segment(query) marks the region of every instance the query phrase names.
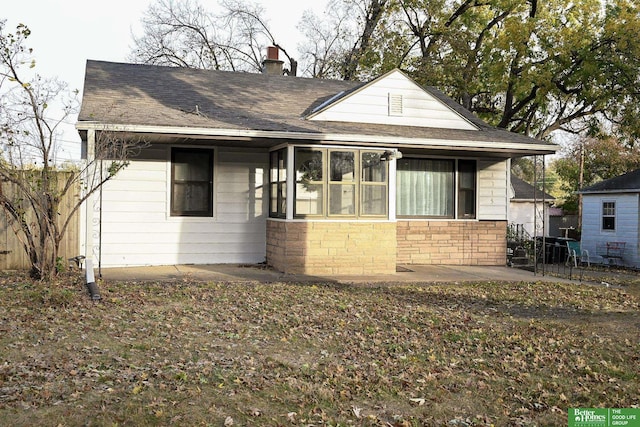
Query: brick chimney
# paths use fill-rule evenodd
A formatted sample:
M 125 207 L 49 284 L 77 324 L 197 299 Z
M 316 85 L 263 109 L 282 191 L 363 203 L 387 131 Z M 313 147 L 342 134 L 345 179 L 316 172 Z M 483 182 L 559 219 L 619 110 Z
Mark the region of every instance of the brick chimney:
M 278 59 L 279 53 L 279 49 L 274 46 L 269 46 L 267 50 L 267 58 L 263 61 L 263 65 L 262 72 L 265 74 L 279 75 L 283 75 L 283 64 L 284 62 Z

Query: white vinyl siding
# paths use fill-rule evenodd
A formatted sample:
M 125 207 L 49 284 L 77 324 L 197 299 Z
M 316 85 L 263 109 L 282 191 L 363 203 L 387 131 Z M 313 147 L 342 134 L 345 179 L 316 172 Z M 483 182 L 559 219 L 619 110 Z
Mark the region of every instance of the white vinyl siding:
M 356 92 L 342 99 L 336 101 L 325 110 L 309 118 L 313 120 L 368 123 L 455 129 L 476 130 L 476 127 L 439 100 L 424 90 L 400 72 L 394 71 Z M 389 103 L 391 94 L 402 99 L 402 114 L 390 115 Z
M 549 236 L 549 219 L 548 210 L 550 205 L 548 201 L 546 203 L 546 208 L 543 209 L 543 205 L 541 199 L 536 203 L 525 201 L 517 201 L 511 200 L 509 207 L 509 223 L 522 224 L 526 232 L 533 236 Z M 544 216 L 544 233 L 543 230 L 543 214 Z M 534 224 L 537 231 L 534 234 Z M 534 211 L 536 216 L 534 221 Z
M 268 153 L 218 147 L 214 155 L 214 193 L 212 218 L 171 217 L 169 212 L 170 190 L 170 147 L 147 149 L 139 159 L 131 161 L 130 165 L 103 187 L 102 227 L 102 267 L 118 266 L 231 263 L 252 263 L 264 261 L 266 252 L 266 190 L 263 186 L 268 165 Z M 95 223 L 91 232 L 94 236 L 94 258 L 98 258 L 98 227 Z M 99 204 L 94 211 L 94 223 L 99 219 Z
M 507 220 L 508 200 L 508 160 L 498 161 L 480 160 L 477 162 L 478 180 L 478 213 L 477 218 L 481 220 Z

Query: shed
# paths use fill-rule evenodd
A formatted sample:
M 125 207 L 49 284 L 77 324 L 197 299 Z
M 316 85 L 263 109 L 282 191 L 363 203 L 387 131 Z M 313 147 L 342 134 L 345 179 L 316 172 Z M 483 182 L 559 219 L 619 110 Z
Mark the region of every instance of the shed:
M 640 266 L 640 258 L 638 252 L 638 244 L 640 229 L 640 169 L 603 181 L 582 189 L 579 193 L 582 194 L 582 247 L 588 250 L 592 259 L 599 260 L 604 263 L 613 263 L 636 268 Z

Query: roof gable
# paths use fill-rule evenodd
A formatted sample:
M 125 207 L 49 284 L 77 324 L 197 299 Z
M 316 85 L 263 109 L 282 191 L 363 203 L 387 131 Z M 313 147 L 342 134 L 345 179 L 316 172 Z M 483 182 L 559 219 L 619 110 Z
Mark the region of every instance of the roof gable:
M 326 121 L 349 122 L 450 129 L 469 130 L 478 130 L 477 126 L 473 123 L 474 119 L 470 117 L 466 117 L 446 102 L 441 94 L 428 88 L 426 89 L 420 86 L 398 69 L 396 69 L 368 83 L 359 86 L 349 91 L 338 93 L 313 109 L 305 118 L 315 121 Z

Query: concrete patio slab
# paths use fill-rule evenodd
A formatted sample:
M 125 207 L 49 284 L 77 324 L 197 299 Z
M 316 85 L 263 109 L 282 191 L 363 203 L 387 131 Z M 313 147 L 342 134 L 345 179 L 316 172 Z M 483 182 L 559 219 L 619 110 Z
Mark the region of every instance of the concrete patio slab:
M 416 265 L 398 266 L 398 273 L 390 275 L 327 276 L 321 277 L 281 273 L 262 265 L 211 264 L 213 265 L 179 265 L 96 269 L 96 277 L 106 281 L 164 281 L 189 280 L 248 282 L 306 282 L 363 283 L 420 283 L 498 281 L 519 281 L 572 282 L 576 281 L 547 275 L 535 274 L 529 271 L 501 266 L 450 266 Z

